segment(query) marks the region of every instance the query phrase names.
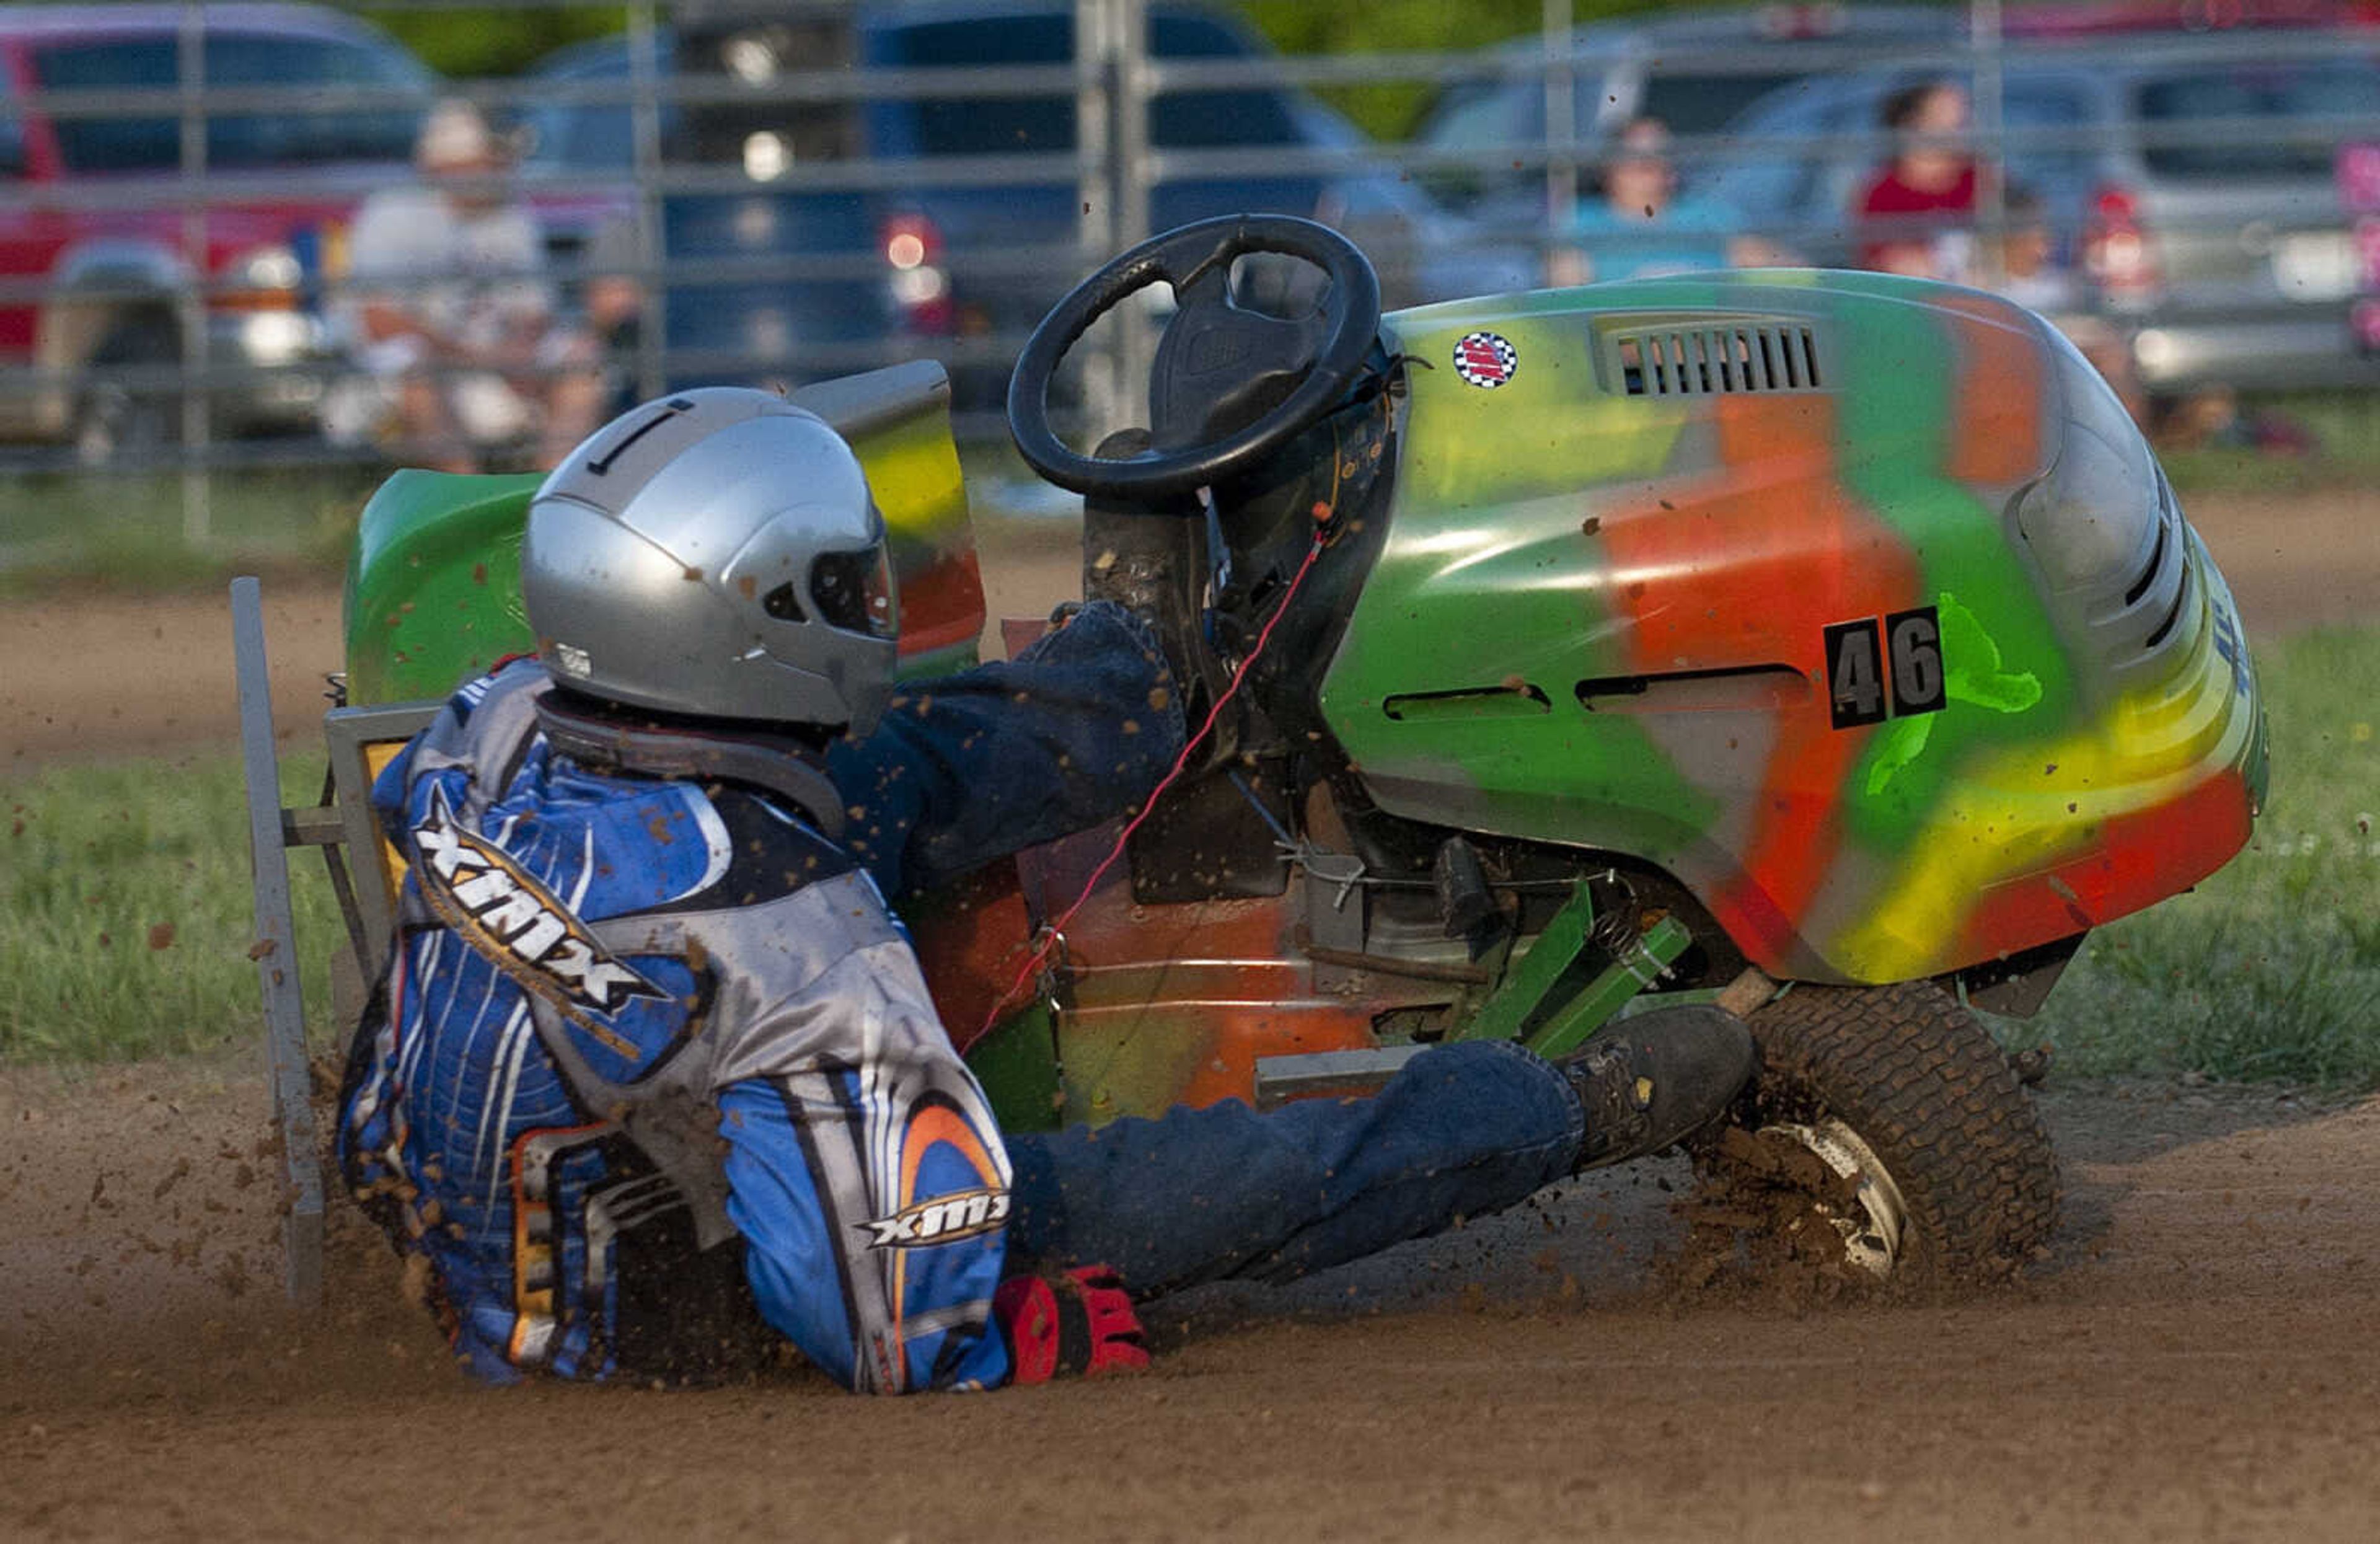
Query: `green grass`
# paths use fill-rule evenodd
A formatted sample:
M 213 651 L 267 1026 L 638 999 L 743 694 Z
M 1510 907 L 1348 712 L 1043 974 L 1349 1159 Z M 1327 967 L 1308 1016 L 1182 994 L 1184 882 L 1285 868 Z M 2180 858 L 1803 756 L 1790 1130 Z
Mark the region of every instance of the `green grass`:
M 64 769 L 0 783 L 0 1064 L 130 1058 L 262 1043 L 257 967 L 248 955 L 254 938 L 244 796 L 237 759 L 221 755 L 188 762 L 157 761 Z M 341 929 L 320 857 L 310 850 L 290 853 L 310 1023 L 328 1024 L 327 959 Z M 322 774 L 320 757 L 285 765 L 284 803 L 311 802 Z
M 78 587 L 141 593 L 216 587 L 236 572 L 312 570 L 336 575 L 343 567 L 359 512 L 382 476 L 376 471 L 341 468 L 217 475 L 210 483 L 206 529 L 195 541 L 188 529 L 180 478 L 169 475 L 115 477 L 58 474 L 0 478 L 0 599 Z
M 2380 1088 L 2380 630 L 2320 632 L 2257 650 L 2273 736 L 2273 796 L 2250 847 L 2198 889 L 2094 932 L 2037 1019 L 2001 1021 L 2004 1039 L 2053 1045 L 2060 1071 L 2082 1076 L 2137 1072 L 2196 1072 L 2225 1079 L 2275 1078 L 2355 1088 Z

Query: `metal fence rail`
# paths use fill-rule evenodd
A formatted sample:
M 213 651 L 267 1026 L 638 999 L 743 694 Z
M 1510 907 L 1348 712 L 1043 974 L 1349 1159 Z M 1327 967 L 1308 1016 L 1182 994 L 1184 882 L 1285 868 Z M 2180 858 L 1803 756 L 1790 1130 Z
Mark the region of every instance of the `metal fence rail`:
M 1394 295 L 1420 298 L 1433 277 L 1474 272 L 1492 289 L 1515 272 L 1536 282 L 1569 246 L 1580 180 L 1598 171 L 1609 137 L 1578 129 L 1576 105 L 1626 51 L 1580 42 L 1567 0 L 1548 0 L 1534 43 L 1469 54 L 1403 52 L 1305 57 L 1155 58 L 1147 51 L 1148 0 L 1073 0 L 1078 48 L 1073 63 L 702 72 L 671 57 L 671 23 L 719 16 L 717 6 L 675 14 L 645 0 L 627 8 L 625 70 L 610 79 L 540 80 L 528 103 L 520 81 L 481 79 L 435 87 L 495 110 L 624 110 L 632 151 L 625 166 L 572 168 L 530 159 L 504 186 L 541 210 L 569 204 L 629 234 L 598 259 L 585 241 L 557 246 L 546 274 L 567 293 L 601 274 L 633 280 L 647 308 L 632 355 L 614 363 L 648 394 L 698 379 L 810 378 L 925 355 L 995 377 L 1014 355 L 1028 317 L 953 334 L 865 333 L 771 346 L 673 344 L 672 310 L 738 304 L 759 286 L 868 286 L 890 279 L 882 249 L 734 250 L 672 241 L 672 224 L 708 201 L 734 210 L 811 196 L 1016 195 L 1070 187 L 1079 216 L 1025 241 L 952 245 L 930 255 L 953 286 L 1049 292 L 1148 233 L 1168 187 L 1249 179 L 1336 179 L 1426 212 L 1366 240 Z M 335 335 L 355 291 L 321 250 L 292 270 L 218 261 L 259 203 L 320 203 L 330 231 L 392 169 L 221 167 L 209 164 L 210 128 L 235 118 L 420 110 L 427 91 L 407 86 L 214 85 L 205 79 L 206 6 L 182 6 L 173 87 L 30 91 L 3 104 L 18 125 L 175 120 L 177 163 L 158 174 L 0 183 L 0 223 L 83 225 L 126 250 L 68 275 L 25 261 L 0 274 L 0 313 L 42 342 L 0 359 L 0 419 L 16 427 L 0 462 L 10 472 L 180 470 L 191 538 L 205 540 L 210 474 L 250 468 L 374 462 L 384 451 L 331 445 L 308 433 L 246 438 L 232 405 L 267 391 L 310 402 L 352 372 Z M 1383 85 L 1475 90 L 1518 85 L 1540 97 L 1542 134 L 1477 144 L 1154 144 L 1151 121 L 1161 103 L 1196 92 L 1272 92 L 1293 103 L 1313 89 Z M 1971 79 L 1976 108 L 1973 150 L 1984 165 L 2098 151 L 2104 124 L 2007 122 L 2008 87 L 2049 69 L 2095 70 L 2111 56 L 2105 40 L 2008 36 L 1993 0 L 1981 0 L 1963 35 L 1923 43 L 1797 43 L 1795 71 L 1876 68 Z M 1075 140 L 1071 150 L 941 156 L 870 153 L 754 159 L 765 124 L 826 109 L 1054 99 L 1072 103 Z M 2239 72 L 2380 56 L 2380 30 L 2127 35 L 2123 65 Z M 2234 113 L 2127 124 L 2131 142 L 2147 155 L 2255 142 L 2324 153 L 2380 140 L 2380 100 L 2282 121 Z M 1680 164 L 1713 176 L 1751 160 L 1880 155 L 1880 130 L 1837 125 L 1765 135 L 1754 145 L 1718 132 L 1679 134 L 1670 148 Z M 1149 351 L 1149 313 L 1128 309 L 1086 362 L 1082 414 L 1095 424 L 1126 417 Z M 176 403 L 165 444 L 92 458 L 71 436 L 85 406 L 106 394 Z M 675 116 L 730 109 L 756 125 L 741 163 L 692 160 L 668 129 Z M 1665 47 L 1649 67 L 1669 74 L 1767 76 L 1779 70 L 1772 50 L 1742 44 Z M 1842 208 L 1791 209 L 1753 232 L 1790 250 L 1841 249 L 1851 223 Z M 142 308 L 172 326 L 172 357 L 95 359 L 89 350 L 113 320 Z M 1415 190 L 1470 178 L 1522 189 L 1458 218 L 1415 201 Z M 2168 238 L 2286 242 L 2292 226 L 2227 227 L 2220 213 Z M 240 330 L 303 340 L 285 359 L 226 356 L 222 337 Z M 1993 179 L 1973 215 L 1987 248 L 2009 225 Z M 776 18 L 850 17 L 848 4 L 767 6 Z M 2353 219 L 2334 207 L 2305 210 L 2307 229 L 2344 234 Z M 962 428 L 996 434 L 997 414 L 976 411 Z M 405 8 L 444 10 L 446 0 L 399 0 Z M 2380 243 L 2371 211 L 2359 239 Z

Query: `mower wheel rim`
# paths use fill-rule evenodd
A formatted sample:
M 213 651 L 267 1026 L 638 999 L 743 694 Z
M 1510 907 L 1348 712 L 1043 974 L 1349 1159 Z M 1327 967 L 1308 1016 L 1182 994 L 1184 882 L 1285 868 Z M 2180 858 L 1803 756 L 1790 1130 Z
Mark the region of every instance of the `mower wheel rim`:
M 1775 1134 L 1810 1150 L 1840 1176 L 1852 1180 L 1857 1187 L 1856 1214 L 1840 1212 L 1822 1203 L 1817 1209 L 1841 1237 L 1845 1263 L 1879 1282 L 1889 1277 L 1899 1264 L 1907 1219 L 1907 1207 L 1898 1184 L 1864 1140 L 1841 1120 L 1829 1117 L 1810 1125 L 1778 1123 L 1763 1127 L 1760 1135 Z

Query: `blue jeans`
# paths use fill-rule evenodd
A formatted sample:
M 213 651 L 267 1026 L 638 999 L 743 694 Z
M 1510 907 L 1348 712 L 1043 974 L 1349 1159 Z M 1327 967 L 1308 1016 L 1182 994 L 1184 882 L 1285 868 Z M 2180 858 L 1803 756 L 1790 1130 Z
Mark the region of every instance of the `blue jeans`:
M 1571 1172 L 1583 1137 L 1583 1107 L 1566 1077 L 1518 1044 L 1481 1040 L 1434 1049 L 1415 1057 L 1373 1098 L 1302 1100 L 1262 1114 L 1235 1100 L 1199 1110 L 1178 1107 L 1157 1120 L 1127 1118 L 1105 1126 L 1007 1137 L 1014 1175 L 1009 1238 L 1013 1261 L 1064 1266 L 1102 1262 L 1115 1268 L 1136 1297 L 1225 1278 L 1285 1282 L 1512 1205 Z

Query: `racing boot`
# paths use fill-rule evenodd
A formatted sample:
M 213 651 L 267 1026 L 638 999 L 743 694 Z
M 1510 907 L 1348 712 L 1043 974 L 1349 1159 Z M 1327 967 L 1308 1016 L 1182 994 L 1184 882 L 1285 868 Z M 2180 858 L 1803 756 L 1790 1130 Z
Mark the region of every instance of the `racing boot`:
M 1758 1071 L 1758 1052 L 1743 1021 L 1716 1005 L 1690 1005 L 1653 1011 L 1622 1021 L 1558 1064 L 1577 1092 L 1585 1111 L 1585 1129 L 1575 1170 L 1582 1171 L 1635 1159 L 1670 1148 L 1722 1115 Z

